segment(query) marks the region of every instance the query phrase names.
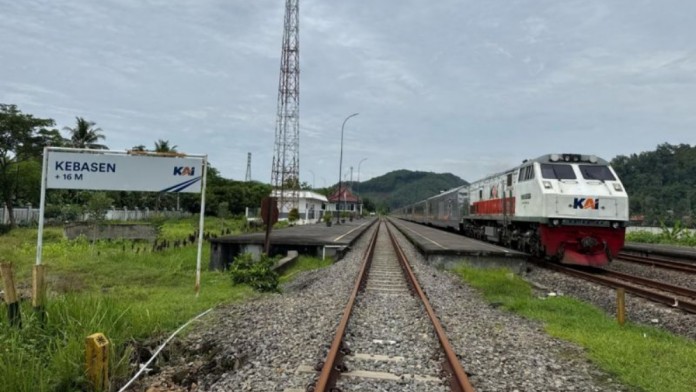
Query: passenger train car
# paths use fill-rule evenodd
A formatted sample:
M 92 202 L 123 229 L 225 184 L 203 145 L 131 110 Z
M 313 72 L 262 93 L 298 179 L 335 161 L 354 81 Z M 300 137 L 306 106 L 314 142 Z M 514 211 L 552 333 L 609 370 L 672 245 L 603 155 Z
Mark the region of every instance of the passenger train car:
M 607 161 L 591 155 L 567 154 L 551 154 L 524 161 L 521 165 L 472 183 L 467 186 L 458 187 L 396 211 L 395 215 L 405 219 L 440 227 L 458 230 L 469 236 L 497 243 L 536 255 L 556 259 L 563 263 L 593 266 L 604 266 L 615 257 L 624 244 L 625 228 L 628 222 L 628 197 L 620 180 Z

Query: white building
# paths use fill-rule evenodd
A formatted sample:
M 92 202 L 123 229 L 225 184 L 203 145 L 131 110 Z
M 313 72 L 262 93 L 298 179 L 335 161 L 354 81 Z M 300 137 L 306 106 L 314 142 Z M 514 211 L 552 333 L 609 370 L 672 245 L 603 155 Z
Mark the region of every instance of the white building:
M 300 219 L 295 223 L 300 225 L 320 222 L 324 211 L 328 208 L 328 199 L 323 195 L 315 192 L 304 190 L 298 191 L 299 201 L 298 212 L 299 210 Z M 287 220 L 290 208 L 287 204 L 279 210 L 279 220 Z M 271 195 L 273 197 L 279 198 L 281 192 L 274 190 Z M 289 191 L 283 191 L 287 198 L 291 195 Z

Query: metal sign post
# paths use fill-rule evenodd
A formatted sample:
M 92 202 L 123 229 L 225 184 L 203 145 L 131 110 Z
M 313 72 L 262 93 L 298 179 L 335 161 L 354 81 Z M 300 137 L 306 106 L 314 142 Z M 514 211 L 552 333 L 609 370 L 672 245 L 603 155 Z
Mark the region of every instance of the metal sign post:
M 273 226 L 278 220 L 279 215 L 279 211 L 277 205 L 277 198 L 273 197 L 267 197 L 262 200 L 261 215 L 263 221 L 266 225 L 265 239 L 264 244 L 264 251 L 267 256 L 269 256 L 270 246 L 270 234 Z

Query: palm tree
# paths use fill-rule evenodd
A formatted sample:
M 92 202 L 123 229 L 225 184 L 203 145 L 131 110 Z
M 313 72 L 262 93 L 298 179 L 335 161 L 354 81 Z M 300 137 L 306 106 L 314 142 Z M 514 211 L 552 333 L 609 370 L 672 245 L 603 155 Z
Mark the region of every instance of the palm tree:
M 155 146 L 154 151 L 160 153 L 165 153 L 169 152 L 173 153 L 177 152 L 177 145 L 171 145 L 170 147 L 170 142 L 167 140 L 157 139 L 159 140 L 155 142 Z
M 139 145 L 133 146 L 131 149 L 132 151 L 143 152 L 147 151 L 145 146 L 141 144 Z
M 102 130 L 99 128 L 95 128 L 95 123 L 86 120 L 80 117 L 76 117 L 77 122 L 74 128 L 66 127 L 62 128 L 70 133 L 70 138 L 69 143 L 71 147 L 80 148 L 103 149 L 108 149 L 107 145 L 98 144 L 98 140 L 104 140 L 105 136 L 101 134 Z
M 154 148 L 154 152 L 159 153 L 177 153 L 176 148 L 178 147 L 175 145 L 170 145 L 169 140 L 158 139 L 155 143 Z M 156 205 L 156 209 L 159 210 L 161 195 L 162 197 L 162 193 L 158 193 Z M 176 193 L 176 200 L 177 210 L 179 207 L 179 193 Z

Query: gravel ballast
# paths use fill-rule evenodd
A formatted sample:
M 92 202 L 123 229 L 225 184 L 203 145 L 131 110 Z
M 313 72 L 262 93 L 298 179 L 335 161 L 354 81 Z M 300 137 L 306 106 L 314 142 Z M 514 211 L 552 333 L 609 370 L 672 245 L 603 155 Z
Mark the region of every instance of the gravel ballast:
M 325 269 L 301 274 L 283 289 L 283 294 L 262 296 L 258 299 L 217 309 L 203 323 L 197 324 L 189 335 L 179 341 L 168 350 L 170 362 L 162 365 L 159 373 L 151 375 L 131 390 L 143 390 L 153 386 L 157 391 L 176 390 L 237 391 L 283 391 L 290 388 L 304 389 L 316 374 L 297 372 L 301 366 L 314 366 L 316 362 L 323 359 L 354 283 L 372 228 L 355 245 L 342 260 Z M 470 380 L 476 391 L 622 391 L 627 390 L 586 360 L 581 348 L 546 335 L 540 325 L 489 305 L 478 292 L 462 283 L 456 276 L 428 265 L 415 248 L 394 229 L 420 281 L 447 332 L 464 368 L 470 375 Z M 376 385 L 374 390 L 395 391 L 428 391 L 428 384 L 411 382 L 397 387 Z M 426 359 L 433 353 L 427 352 L 409 366 L 421 366 L 427 374 L 433 371 L 434 361 Z M 353 316 L 360 322 L 384 316 L 366 311 Z M 412 328 L 404 327 L 402 333 L 409 334 L 426 333 L 426 329 L 419 325 Z M 393 365 L 373 365 L 384 371 L 400 371 Z M 389 355 L 398 355 L 398 348 L 390 347 Z M 388 335 L 392 326 L 385 326 L 383 333 Z M 370 347 L 360 347 L 360 351 L 367 351 Z M 354 366 L 363 362 L 353 361 Z

